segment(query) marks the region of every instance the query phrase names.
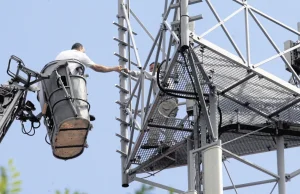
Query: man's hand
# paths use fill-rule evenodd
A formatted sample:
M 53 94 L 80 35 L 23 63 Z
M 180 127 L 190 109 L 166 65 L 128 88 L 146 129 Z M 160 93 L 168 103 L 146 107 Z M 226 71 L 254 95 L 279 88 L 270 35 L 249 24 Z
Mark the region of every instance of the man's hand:
M 116 69 L 117 73 L 118 72 L 124 71 L 125 73 L 129 73 L 129 70 L 128 69 L 121 66 L 117 66 Z

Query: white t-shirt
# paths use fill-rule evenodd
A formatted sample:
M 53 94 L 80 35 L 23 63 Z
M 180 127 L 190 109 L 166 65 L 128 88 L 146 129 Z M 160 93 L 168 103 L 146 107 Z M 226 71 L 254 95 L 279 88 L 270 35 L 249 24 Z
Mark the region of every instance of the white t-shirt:
M 61 51 L 63 52 L 59 53 L 55 60 L 65 60 L 74 59 L 79 61 L 84 65 L 87 67 L 91 67 L 91 65 L 95 64 L 86 54 L 77 50 L 67 50 L 65 51 Z M 44 105 L 44 99 L 43 92 L 40 92 L 43 90 L 42 87 L 41 82 L 38 82 L 37 88 L 38 87 L 40 91 L 38 93 L 39 97 L 40 104 L 42 109 Z M 78 64 L 74 63 L 70 63 L 69 65 L 69 69 L 72 74 L 74 74 L 75 70 L 78 66 Z
M 69 50 L 63 51 L 60 53 L 58 55 L 55 60 L 62 60 L 75 59 L 79 61 L 85 65 L 85 66 L 89 67 L 94 64 L 96 64 L 84 53 L 79 51 L 74 49 L 75 50 Z
M 152 91 L 154 96 L 156 96 L 157 92 L 158 94 L 159 88 L 159 87 L 157 83 L 156 72 L 153 77 L 152 75 L 152 72 L 149 72 L 145 71 L 144 73 L 146 78 L 151 79 L 153 79 L 154 83 L 153 81 Z M 141 71 L 130 71 L 130 73 L 128 73 L 134 77 L 139 77 L 141 75 Z

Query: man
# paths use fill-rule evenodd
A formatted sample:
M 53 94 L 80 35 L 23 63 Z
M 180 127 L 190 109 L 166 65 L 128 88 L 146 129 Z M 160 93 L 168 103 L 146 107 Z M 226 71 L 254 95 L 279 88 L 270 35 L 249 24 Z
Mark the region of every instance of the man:
M 97 72 L 107 73 L 108 72 L 112 72 L 114 71 L 119 72 L 123 70 L 128 71 L 124 68 L 123 68 L 120 66 L 109 67 L 94 63 L 85 53 L 85 49 L 81 43 L 75 43 L 71 48 L 71 50 L 61 51 L 63 52 L 59 53 L 55 60 L 62 60 L 75 59 L 79 61 L 85 65 L 87 67 L 88 67 Z
M 148 136 L 147 143 L 141 146 L 142 149 L 161 148 L 165 149 L 173 145 L 175 131 L 170 129 L 155 129 L 153 128 L 149 130 Z M 168 97 L 168 98 L 159 103 L 158 110 L 159 114 L 164 118 L 164 125 L 169 125 L 169 122 L 172 122 L 172 118 L 174 118 L 177 116 L 178 108 L 178 99 L 174 97 Z M 159 91 L 158 82 L 157 84 L 156 73 L 153 78 L 154 79 L 153 90 L 153 95 L 156 96 L 156 95 Z M 160 68 L 161 70 L 160 80 L 161 82 L 164 77 L 164 67 L 166 63 L 164 60 L 160 66 L 159 62 L 157 65 L 157 69 Z M 140 71 L 133 71 L 129 72 L 131 75 L 136 77 L 140 76 Z M 150 72 L 153 72 L 155 67 L 155 63 L 154 62 L 150 64 L 149 69 Z M 165 137 L 163 141 L 159 141 L 160 137 L 160 133 L 161 134 Z M 150 74 L 149 72 L 145 72 L 145 77 L 150 78 L 149 74 L 152 75 L 152 73 Z
M 88 67 L 97 72 L 98 72 L 104 73 L 116 71 L 114 72 L 120 72 L 123 70 L 127 72 L 128 71 L 127 69 L 120 66 L 109 67 L 102 65 L 94 63 L 85 53 L 85 49 L 81 43 L 75 43 L 71 48 L 71 50 L 66 50 L 59 53 L 55 60 L 59 61 L 62 60 L 69 60 L 73 59 L 77 60 L 87 67 Z M 45 107 L 44 96 L 42 86 L 39 82 L 39 86 L 40 90 L 38 93 L 38 99 L 41 105 L 41 107 Z M 68 67 L 72 75 L 76 74 L 78 65 L 74 63 L 70 63 Z M 93 115 L 90 115 L 90 120 L 94 122 L 95 118 Z M 45 110 L 43 110 L 44 114 Z M 42 108 L 45 109 L 47 108 Z

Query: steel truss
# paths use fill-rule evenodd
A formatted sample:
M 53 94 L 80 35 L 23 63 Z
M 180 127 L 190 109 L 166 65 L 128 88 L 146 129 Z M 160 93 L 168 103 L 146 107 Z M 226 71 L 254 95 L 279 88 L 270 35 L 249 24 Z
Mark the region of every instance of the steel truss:
M 118 0 L 118 23 L 113 23 L 118 27 L 119 35 L 115 40 L 119 46 L 119 52 L 114 54 L 119 58 L 120 65 L 130 70 L 134 69 L 132 65 L 136 66 L 139 76 L 135 77 L 124 72 L 120 73 L 120 84 L 115 86 L 120 90 L 120 100 L 116 101 L 120 108 L 120 117 L 116 118 L 120 123 L 120 134 L 115 135 L 121 139 L 121 150 L 116 151 L 121 154 L 122 186 L 127 187 L 131 181 L 137 181 L 168 190 L 172 189 L 176 194 L 185 192 L 137 177 L 137 174 L 163 170 L 167 168 L 188 165 L 188 194 L 193 193 L 218 194 L 226 190 L 234 189 L 237 194 L 237 189 L 241 188 L 270 183 L 275 183 L 272 193 L 277 185 L 279 194 L 285 194 L 286 182 L 300 174 L 300 169 L 286 175 L 284 160 L 284 148 L 289 147 L 295 147 L 300 145 L 300 118 L 294 115 L 299 114 L 300 96 L 300 89 L 296 86 L 281 79 L 260 68 L 266 63 L 280 57 L 295 80 L 300 84 L 300 78 L 293 68 L 291 62 L 287 57 L 290 52 L 300 48 L 300 43 L 282 51 L 256 16 L 259 15 L 300 37 L 300 32 L 286 25 L 248 4 L 246 0 L 232 0 L 242 6 L 223 20 L 220 16 L 210 0 L 205 0 L 216 19 L 219 23 L 198 36 L 188 24 L 197 20 L 202 19 L 202 15 L 190 16 L 188 10 L 193 4 L 202 3 L 202 0 L 165 0 L 164 11 L 161 24 L 156 36 L 152 36 L 146 27 L 130 7 L 130 0 Z M 232 185 L 223 187 L 222 163 L 225 158 L 232 158 L 269 175 L 272 179 L 236 185 L 233 182 L 225 164 L 223 163 Z M 257 25 L 278 54 L 253 65 L 251 59 L 251 43 L 249 19 L 251 16 Z M 166 117 L 159 112 L 159 104 L 175 96 L 181 99 L 187 99 L 186 103 L 180 101 L 179 106 L 194 102 L 192 114 L 181 118 Z M 246 58 L 226 26 L 226 22 L 244 10 L 246 35 Z M 271 172 L 240 157 L 242 156 L 269 151 L 276 150 L 277 154 L 278 173 Z M 148 56 L 142 65 L 135 39 L 136 34 L 130 22 L 133 17 L 153 42 Z M 205 37 L 219 27 L 221 27 L 236 53 L 235 55 L 205 39 Z M 160 134 L 160 142 L 158 146 L 147 149 L 142 148 L 154 131 Z M 156 75 L 160 76 L 160 67 L 156 65 L 161 58 L 166 59 L 163 80 L 157 80 Z M 152 57 L 155 57 L 155 68 L 158 72 L 148 73 L 146 69 Z M 152 90 L 156 82 L 161 83 L 160 91 L 153 97 Z M 169 146 L 165 144 L 167 133 L 172 133 L 174 138 Z M 150 82 L 150 87 L 146 89 L 145 82 Z M 132 49 L 136 62 L 132 60 Z M 161 137 L 165 134 L 165 140 Z

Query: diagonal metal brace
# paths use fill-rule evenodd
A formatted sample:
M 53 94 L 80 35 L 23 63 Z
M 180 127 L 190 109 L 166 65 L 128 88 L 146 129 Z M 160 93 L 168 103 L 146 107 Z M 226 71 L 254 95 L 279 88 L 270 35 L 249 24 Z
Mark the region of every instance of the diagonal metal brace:
M 196 92 L 198 93 L 198 98 L 197 100 L 199 101 L 202 108 L 201 111 L 202 109 L 205 118 L 207 122 L 208 131 L 209 133 L 213 139 L 214 140 L 216 140 L 216 136 L 215 138 L 211 122 L 207 109 L 205 101 L 203 94 L 203 91 L 198 79 L 197 76 L 195 65 L 193 58 L 190 52 L 188 52 L 188 56 L 190 65 L 192 70 L 192 74 L 194 78 Z M 182 53 L 183 55 L 185 54 L 183 53 Z
M 207 83 L 211 83 L 210 79 L 209 78 L 209 77 L 201 64 L 202 64 L 199 60 L 194 50 L 192 49 L 189 50 L 191 51 L 194 61 L 195 61 L 195 65 L 197 65 L 203 76 Z
M 300 175 L 300 169 L 297 170 L 293 172 L 288 175 L 287 176 L 288 181 L 289 180 L 299 175 Z
M 223 152 L 227 153 L 228 154 L 232 157 L 237 160 L 254 168 L 271 176 L 277 179 L 281 178 L 276 174 L 265 169 L 244 159 L 243 159 L 237 155 L 223 148 L 222 147 Z

